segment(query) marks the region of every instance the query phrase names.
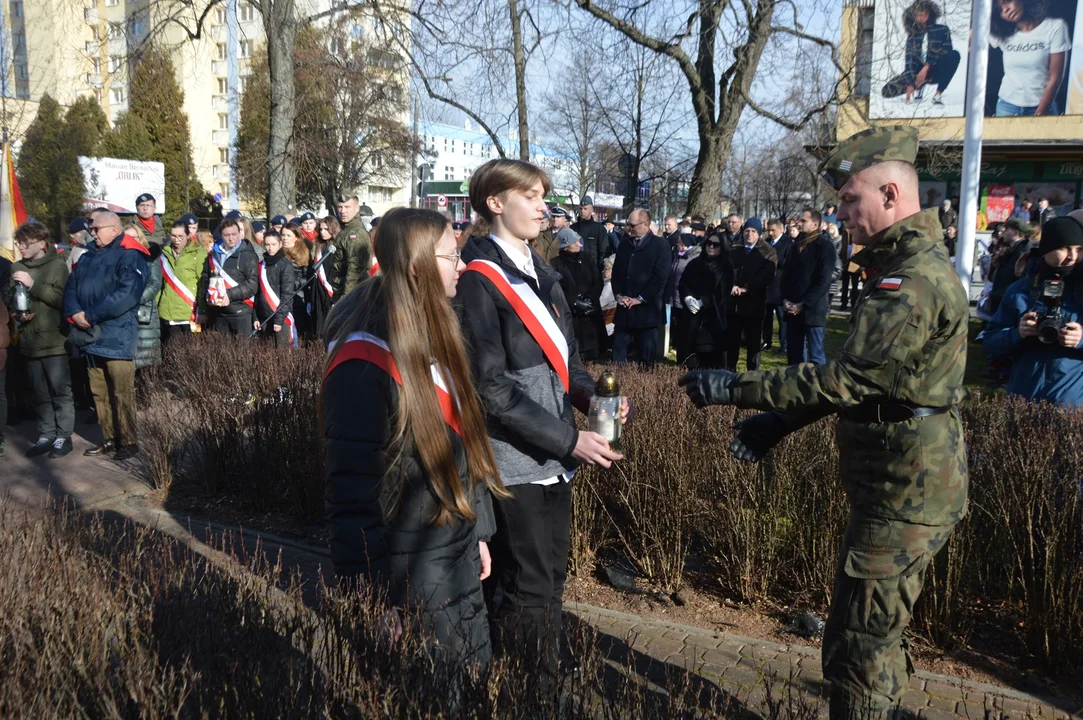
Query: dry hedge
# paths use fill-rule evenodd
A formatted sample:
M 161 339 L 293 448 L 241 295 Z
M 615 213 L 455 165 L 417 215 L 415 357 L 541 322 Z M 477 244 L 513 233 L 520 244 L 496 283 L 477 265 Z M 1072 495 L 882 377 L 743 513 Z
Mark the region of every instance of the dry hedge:
M 826 606 L 848 507 L 838 479 L 833 419 L 824 420 L 788 438 L 759 466 L 737 462 L 726 451 L 734 421 L 745 415 L 729 408 L 695 409 L 676 387 L 677 369 L 619 370 L 620 383 L 636 409 L 624 436 L 626 459 L 610 472 L 586 467 L 576 478 L 573 523 L 573 571 L 591 571 L 600 552 L 619 553 L 643 576 L 672 592 L 690 580 L 741 601 Z M 974 602 L 1019 607 L 1026 647 L 1048 666 L 1083 668 L 1083 414 L 1011 398 L 975 396 L 963 405 L 971 478 L 971 512 L 934 563 L 915 623 L 940 645 L 963 642 L 976 621 Z M 203 338 L 186 339 L 167 348 L 165 363 L 146 385 L 151 402 L 142 422 L 155 480 L 162 485 L 177 479 L 215 494 L 227 493 L 258 509 L 279 508 L 310 522 L 322 513 L 322 463 L 317 399 L 324 355 L 317 347 L 287 353 L 262 344 Z M 690 557 L 697 560 L 696 573 L 685 568 Z

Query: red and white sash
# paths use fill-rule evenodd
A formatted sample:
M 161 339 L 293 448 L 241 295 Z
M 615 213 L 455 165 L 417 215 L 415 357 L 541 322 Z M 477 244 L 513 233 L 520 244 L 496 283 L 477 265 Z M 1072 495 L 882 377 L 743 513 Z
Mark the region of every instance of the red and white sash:
M 319 283 L 329 298 L 333 298 L 334 291 L 326 275 L 323 265 L 319 265 L 319 263 L 322 258 L 322 251 L 318 243 L 315 250 L 314 262 L 318 265 L 317 277 Z
M 474 260 L 468 264 L 464 272 L 474 271 L 484 276 L 496 287 L 509 303 L 530 334 L 542 349 L 544 355 L 559 377 L 566 391 L 570 391 L 570 380 L 568 366 L 568 342 L 539 296 L 520 278 L 507 275 L 499 265 L 490 261 L 482 260 Z
M 227 289 L 231 289 L 237 286 L 237 282 L 232 279 L 226 272 L 223 267 L 217 260 L 212 253 L 208 257 L 213 269 L 217 271 Z M 217 299 L 219 292 L 217 288 L 213 287 L 208 290 L 211 301 Z M 253 297 L 244 298 L 243 302 L 249 306 L 255 308 Z
M 159 261 L 162 269 L 163 277 L 167 285 L 187 304 L 193 309 L 190 318 L 190 322 L 196 322 L 197 315 L 196 306 L 196 298 L 194 294 L 175 274 L 172 268 L 165 257 L 165 252 L 159 256 Z
M 353 360 L 361 360 L 376 365 L 389 375 L 401 386 L 402 380 L 389 346 L 384 340 L 365 332 L 354 332 L 349 335 L 340 351 L 335 355 L 324 374 L 324 380 L 342 363 Z M 456 403 L 451 394 L 448 381 L 434 362 L 430 368 L 438 400 L 444 420 L 451 429 L 461 436 L 462 432 Z M 331 342 L 328 352 L 334 352 L 335 343 Z
M 378 261 L 375 254 L 373 254 L 371 259 L 370 266 L 369 276 L 371 277 L 378 273 L 380 269 Z
M 259 283 L 260 291 L 273 312 L 277 312 L 280 304 L 280 299 L 268 282 L 266 272 L 266 261 L 261 261 L 259 265 Z M 289 329 L 291 344 L 297 347 L 299 342 L 298 334 L 296 330 L 295 322 L 292 312 L 288 312 L 283 320 Z

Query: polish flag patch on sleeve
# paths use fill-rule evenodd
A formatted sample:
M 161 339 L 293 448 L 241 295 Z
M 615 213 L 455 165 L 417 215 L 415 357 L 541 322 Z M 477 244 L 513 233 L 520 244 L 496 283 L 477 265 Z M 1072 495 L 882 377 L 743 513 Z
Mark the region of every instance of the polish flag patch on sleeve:
M 904 279 L 895 277 L 890 277 L 881 279 L 878 284 L 879 288 L 887 290 L 899 290 Z

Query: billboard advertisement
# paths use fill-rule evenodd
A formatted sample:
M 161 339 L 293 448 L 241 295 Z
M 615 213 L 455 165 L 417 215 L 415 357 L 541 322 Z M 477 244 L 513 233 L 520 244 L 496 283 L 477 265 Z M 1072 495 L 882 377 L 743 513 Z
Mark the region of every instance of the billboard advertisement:
M 961 0 L 886 0 L 875 5 L 871 69 L 870 116 L 877 119 L 960 117 L 965 114 L 967 54 L 972 3 Z M 1077 6 L 1081 0 L 993 0 L 984 114 L 997 117 L 1045 115 L 1083 114 L 1083 57 L 1083 53 L 1072 53 L 1073 40 L 1083 29 Z
M 931 0 L 885 0 L 875 4 L 871 73 L 870 114 L 871 118 L 918 118 L 963 116 L 965 110 L 967 53 L 970 19 L 970 3 L 953 0 L 938 3 Z
M 1077 0 L 993 0 L 985 109 L 986 116 L 1064 115 L 1072 82 L 1069 68 L 1074 63 L 1078 66 L 1079 60 L 1072 57 L 1072 43 L 1077 31 Z M 1074 111 L 1083 112 L 1083 108 Z
M 135 200 L 140 194 L 149 193 L 156 198 L 156 213 L 165 213 L 165 186 L 164 165 L 159 162 L 149 162 L 110 158 L 91 158 L 80 156 L 78 160 L 83 171 L 86 195 L 84 199 L 85 208 L 106 207 L 114 212 L 122 214 L 135 214 Z

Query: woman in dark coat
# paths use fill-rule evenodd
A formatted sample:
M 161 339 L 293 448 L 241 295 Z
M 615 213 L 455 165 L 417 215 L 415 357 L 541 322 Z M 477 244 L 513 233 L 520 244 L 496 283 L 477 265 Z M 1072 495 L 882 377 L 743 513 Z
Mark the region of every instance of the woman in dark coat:
M 282 228 L 281 233 L 284 255 L 293 268 L 295 281 L 295 289 L 302 286 L 309 279 L 312 265 L 312 248 L 303 233 L 301 226 L 296 221 L 291 221 Z M 310 315 L 305 293 L 295 296 L 291 290 L 289 304 L 295 320 L 299 336 L 308 336 L 311 331 Z
M 291 311 L 290 298 L 296 287 L 295 271 L 286 254 L 280 236 L 269 230 L 264 237 L 264 254 L 259 266 L 259 291 L 256 297 L 254 327 L 262 336 L 271 338 L 277 347 L 291 347 L 294 329 L 289 328 L 287 317 Z
M 569 227 L 559 231 L 556 238 L 560 246 L 559 255 L 552 260 L 552 267 L 561 274 L 560 285 L 571 308 L 573 316 L 573 326 L 581 361 L 592 361 L 597 359 L 599 352 L 599 333 L 604 330 L 601 321 L 600 296 L 602 289 L 601 272 L 595 263 L 583 256 L 581 238 Z
M 322 394 L 327 506 L 332 562 L 340 582 L 368 584 L 386 593 L 388 627 L 412 624 L 428 639 L 438 660 L 468 666 L 487 662 L 491 654 L 488 621 L 481 582 L 491 571 L 487 543 L 494 530 L 490 492 L 505 497 L 486 432 L 481 407 L 474 390 L 460 328 L 448 298 L 454 296 L 462 264 L 450 226 L 443 216 L 431 210 L 396 208 L 386 215 L 380 225 L 380 272 L 336 305 L 328 323 L 329 354 Z
M 688 345 L 690 354 L 686 363 L 689 369 L 726 369 L 727 341 L 726 308 L 734 283 L 734 269 L 727 249 L 720 235 L 712 234 L 703 244 L 704 251 L 689 263 L 680 280 L 679 291 L 686 308 L 694 309 L 688 333 Z
M 161 331 L 158 307 L 159 296 L 163 285 L 162 271 L 158 259 L 162 251 L 162 246 L 157 244 L 148 244 L 145 233 L 137 226 L 131 225 L 124 230 L 126 234 L 139 241 L 150 253 L 148 261 L 148 273 L 137 311 L 137 340 L 135 362 L 136 370 L 161 363 Z

